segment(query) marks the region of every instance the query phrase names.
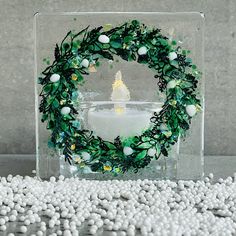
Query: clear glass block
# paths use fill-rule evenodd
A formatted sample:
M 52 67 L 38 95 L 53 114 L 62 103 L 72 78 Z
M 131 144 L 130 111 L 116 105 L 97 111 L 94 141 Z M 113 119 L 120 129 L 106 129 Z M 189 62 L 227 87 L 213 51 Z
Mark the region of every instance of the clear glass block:
M 35 74 L 36 138 L 37 172 L 38 177 L 42 179 L 47 179 L 51 176 L 58 176 L 61 174 L 68 177 L 73 176 L 89 179 L 142 179 L 146 178 L 153 179 L 199 179 L 203 176 L 204 156 L 204 69 L 203 51 L 204 14 L 195 12 L 176 13 L 144 12 L 90 12 L 76 13 L 37 13 L 34 20 L 35 26 Z M 60 150 L 49 148 L 48 143 L 51 131 L 46 129 L 46 123 L 41 123 L 41 115 L 39 111 L 40 100 L 39 95 L 43 87 L 37 83 L 42 71 L 54 60 L 54 51 L 56 43 L 60 43 L 65 36 L 69 31 L 78 32 L 87 27 L 93 28 L 110 24 L 114 27 L 123 23 L 135 19 L 151 27 L 155 27 L 161 29 L 162 34 L 166 36 L 171 40 L 176 40 L 178 45 L 186 49 L 191 51 L 190 56 L 203 75 L 198 85 L 201 96 L 202 111 L 193 118 L 190 130 L 188 130 L 185 138 L 179 138 L 179 141 L 174 145 L 169 153 L 168 157 L 160 156 L 158 160 L 152 160 L 150 164 L 136 173 L 130 171 L 126 173 L 114 176 L 109 173 L 89 173 L 65 162 L 63 155 Z M 94 130 L 100 136 L 107 140 L 113 140 L 117 133 L 124 135 L 128 132 L 138 136 L 140 131 L 137 127 L 141 127 L 143 130 L 152 113 L 160 110 L 166 98 L 164 94 L 157 90 L 157 82 L 153 77 L 154 73 L 148 68 L 136 62 L 127 62 L 115 56 L 113 61 L 101 59 L 99 69 L 94 73 L 90 73 L 86 78 L 86 82 L 80 88 L 80 98 L 82 102 L 75 106 L 78 112 L 77 118 L 80 123 L 82 129 Z M 116 118 L 109 117 L 105 115 L 101 116 L 100 111 L 109 110 L 121 106 L 119 102 L 111 101 L 112 85 L 115 76 L 119 69 L 122 73 L 122 77 L 130 91 L 131 100 L 122 103 L 127 109 L 131 109 L 135 108 L 138 112 L 147 114 L 142 117 L 138 114 L 140 123 L 136 122 L 136 128 L 133 120 L 127 118 L 126 123 L 122 125 L 122 121 Z M 112 132 L 108 131 L 112 128 Z

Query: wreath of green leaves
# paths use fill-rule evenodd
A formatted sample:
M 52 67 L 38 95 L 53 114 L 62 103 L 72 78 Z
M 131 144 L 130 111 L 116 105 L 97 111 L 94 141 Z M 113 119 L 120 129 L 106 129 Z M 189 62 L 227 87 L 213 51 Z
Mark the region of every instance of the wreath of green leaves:
M 132 20 L 114 28 L 106 26 L 92 29 L 86 28 L 78 33 L 68 32 L 60 45 L 56 45 L 54 62 L 43 71 L 38 81 L 43 86 L 40 95 L 41 99 L 39 109 L 42 114 L 42 122 L 47 122 L 47 129 L 52 130 L 48 145 L 64 154 L 65 160 L 87 171 L 121 173 L 131 170 L 135 171 L 148 165 L 153 158 L 158 159 L 161 154 L 167 156 L 171 146 L 177 142 L 179 136 L 183 136 L 189 128 L 192 116 L 201 109 L 201 101 L 197 89 L 197 84 L 201 76 L 200 72 L 188 56 L 190 52 L 181 48 L 174 40 L 169 39 L 161 34 L 161 30 L 156 28 L 150 28 L 136 20 Z M 112 143 L 94 135 L 92 131 L 82 129 L 76 117 L 78 113 L 74 106 L 79 100 L 80 93 L 78 89 L 85 82 L 84 75 L 89 75 L 89 69 L 81 63 L 84 59 L 88 60 L 90 66 L 99 67 L 99 58 L 113 60 L 114 54 L 126 61 L 135 61 L 142 64 L 146 64 L 155 74 L 155 78 L 160 91 L 166 93 L 166 100 L 160 112 L 154 114 L 150 121 L 152 125 L 139 136 L 125 138 L 117 137 Z M 59 80 L 53 82 L 49 79 L 55 74 L 60 76 Z M 69 108 L 69 114 L 62 114 L 63 107 Z M 99 38 L 102 34 L 108 41 L 103 43 Z M 142 54 L 138 51 L 141 47 L 145 47 L 146 53 Z

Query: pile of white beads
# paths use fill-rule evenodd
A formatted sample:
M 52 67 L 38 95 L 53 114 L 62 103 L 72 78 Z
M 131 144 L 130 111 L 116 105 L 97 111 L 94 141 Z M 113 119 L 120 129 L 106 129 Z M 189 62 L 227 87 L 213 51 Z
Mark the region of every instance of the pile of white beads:
M 11 229 L 11 224 L 17 222 L 20 234 L 41 236 L 45 235 L 61 235 L 68 236 L 85 235 L 82 231 L 85 224 L 90 234 L 111 235 L 125 235 L 129 236 L 140 235 L 148 236 L 183 235 L 222 235 L 236 235 L 236 176 L 225 179 L 221 179 L 216 183 L 212 183 L 213 175 L 211 174 L 202 181 L 183 181 L 173 182 L 169 180 L 155 181 L 150 180 L 124 181 L 113 180 L 107 181 L 92 181 L 75 178 L 66 179 L 61 175 L 58 180 L 52 176 L 49 181 L 40 181 L 35 177 L 9 176 L 0 178 L 0 231 L 7 231 L 9 236 L 17 235 Z M 33 224 L 35 231 L 31 235 L 29 229 Z

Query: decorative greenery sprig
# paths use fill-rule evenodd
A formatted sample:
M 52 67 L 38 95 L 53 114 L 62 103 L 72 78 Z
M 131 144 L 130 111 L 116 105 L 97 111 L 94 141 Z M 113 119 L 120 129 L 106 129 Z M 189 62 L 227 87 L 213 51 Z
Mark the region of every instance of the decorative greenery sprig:
M 100 27 L 89 30 L 89 26 L 78 33 L 68 32 L 60 44 L 55 46 L 55 61 L 43 71 L 39 81 L 42 86 L 40 109 L 42 116 L 42 122 L 47 122 L 47 128 L 52 131 L 48 145 L 62 152 L 66 161 L 77 165 L 85 171 L 108 172 L 118 173 L 130 170 L 136 171 L 148 165 L 153 158 L 158 159 L 161 154 L 167 157 L 170 147 L 176 143 L 179 137 L 184 135 L 191 122 L 191 118 L 201 109 L 200 99 L 196 90 L 201 74 L 188 56 L 189 51 L 182 49 L 173 41 L 162 35 L 160 29 L 150 28 L 136 20 L 132 20 L 114 28 Z M 114 54 L 125 60 L 145 64 L 154 71 L 160 91 L 166 93 L 166 100 L 160 113 L 154 113 L 151 119 L 152 126 L 139 136 L 131 137 L 117 137 L 112 143 L 94 135 L 91 131 L 81 129 L 80 123 L 76 118 L 77 112 L 75 105 L 79 99 L 80 93 L 78 89 L 85 82 L 84 75 L 89 75 L 91 68 L 98 67 L 100 58 L 112 60 Z

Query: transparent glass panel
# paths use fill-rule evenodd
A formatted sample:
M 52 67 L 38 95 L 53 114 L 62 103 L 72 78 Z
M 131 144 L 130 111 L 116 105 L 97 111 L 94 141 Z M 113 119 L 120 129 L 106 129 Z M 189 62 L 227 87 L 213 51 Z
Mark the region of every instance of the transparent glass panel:
M 78 32 L 88 26 L 92 29 L 97 27 L 111 24 L 114 27 L 131 20 L 137 20 L 149 26 L 161 29 L 162 34 L 166 36 L 171 40 L 176 40 L 179 46 L 191 51 L 190 57 L 203 73 L 203 47 L 204 15 L 200 13 L 161 13 L 155 12 L 149 13 L 135 12 L 131 13 L 115 12 L 85 12 L 83 13 L 58 13 L 52 14 L 36 13 L 35 18 L 35 80 L 36 112 L 37 174 L 41 179 L 45 179 L 62 174 L 66 176 L 77 176 L 92 179 L 108 179 L 112 178 L 123 179 L 138 179 L 142 178 L 159 179 L 200 179 L 203 175 L 203 160 L 204 90 L 204 72 L 199 85 L 202 102 L 202 111 L 193 118 L 191 127 L 184 139 L 180 138 L 177 144 L 173 146 L 168 158 L 161 155 L 158 160 L 152 160 L 150 164 L 136 173 L 128 172 L 115 177 L 110 174 L 94 173 L 89 173 L 65 162 L 63 155 L 60 150 L 49 148 L 48 141 L 52 131 L 46 129 L 46 123 L 42 123 L 39 111 L 40 100 L 39 95 L 43 87 L 37 82 L 43 70 L 54 61 L 54 51 L 56 43 L 60 43 L 69 31 Z M 128 134 L 139 135 L 145 127 L 150 125 L 149 122 L 153 112 L 159 112 L 166 98 L 164 94 L 157 90 L 157 82 L 154 78 L 154 72 L 147 67 L 136 62 L 128 62 L 114 55 L 114 60 L 100 60 L 99 69 L 91 68 L 91 73 L 86 77 L 86 81 L 80 88 L 80 103 L 74 104 L 78 112 L 78 119 L 82 129 L 91 130 L 106 140 L 112 140 L 118 135 L 124 136 Z M 130 92 L 130 100 L 121 104 L 116 101 L 112 101 L 112 85 L 119 70 L 122 74 L 122 78 Z M 116 108 L 123 110 L 123 106 L 128 110 L 133 110 L 137 112 L 124 120 L 105 113 Z

